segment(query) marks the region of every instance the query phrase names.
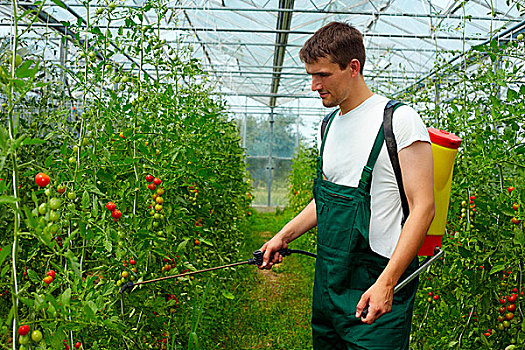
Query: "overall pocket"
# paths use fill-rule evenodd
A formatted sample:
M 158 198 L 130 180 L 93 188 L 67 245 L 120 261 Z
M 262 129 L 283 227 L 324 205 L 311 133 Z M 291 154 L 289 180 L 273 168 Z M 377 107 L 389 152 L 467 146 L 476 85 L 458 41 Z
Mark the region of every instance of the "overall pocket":
M 340 203 L 332 202 L 324 203 L 320 203 L 321 208 L 318 208 L 318 220 L 317 243 L 320 245 L 330 248 L 347 252 L 353 244 L 352 230 L 353 231 L 356 209 L 355 211 L 355 203 L 351 202 L 351 205 L 341 205 Z

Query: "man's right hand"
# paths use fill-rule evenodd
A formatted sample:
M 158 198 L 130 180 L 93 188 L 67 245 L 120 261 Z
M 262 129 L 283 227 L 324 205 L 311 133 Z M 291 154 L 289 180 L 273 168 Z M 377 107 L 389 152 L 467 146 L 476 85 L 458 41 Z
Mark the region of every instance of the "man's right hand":
M 263 245 L 260 249 L 264 253 L 263 258 L 263 262 L 259 268 L 262 269 L 271 269 L 274 264 L 281 263 L 283 258 L 278 252 L 281 248 L 282 249 L 288 248 L 288 244 L 282 239 L 278 233 L 270 240 Z M 270 257 L 272 253 L 274 253 L 273 260 L 270 261 Z

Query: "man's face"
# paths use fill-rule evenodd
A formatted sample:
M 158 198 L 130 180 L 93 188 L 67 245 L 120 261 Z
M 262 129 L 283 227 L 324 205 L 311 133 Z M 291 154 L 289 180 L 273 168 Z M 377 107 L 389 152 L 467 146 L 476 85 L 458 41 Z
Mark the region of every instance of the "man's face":
M 323 105 L 326 107 L 334 107 L 343 104 L 348 98 L 350 96 L 353 78 L 352 80 L 351 77 L 356 75 L 352 73 L 352 64 L 350 64 L 343 70 L 341 70 L 338 64 L 331 62 L 329 58 L 322 57 L 312 64 L 305 63 L 305 67 L 308 74 L 312 75 L 312 91 L 317 91 L 322 100 Z

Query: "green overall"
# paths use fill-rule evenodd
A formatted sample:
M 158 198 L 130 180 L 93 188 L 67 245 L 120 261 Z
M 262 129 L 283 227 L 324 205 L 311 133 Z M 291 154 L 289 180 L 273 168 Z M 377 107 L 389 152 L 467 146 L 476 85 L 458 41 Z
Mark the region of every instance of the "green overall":
M 418 282 L 417 278 L 394 295 L 392 311 L 380 317 L 371 325 L 363 323 L 360 318 L 355 318 L 356 306 L 362 295 L 377 279 L 388 263 L 388 259 L 372 251 L 369 244 L 370 208 L 370 187 L 372 171 L 384 141 L 383 126 L 380 128 L 366 166 L 364 167 L 358 187 L 339 185 L 329 181 L 323 175 L 323 152 L 328 131 L 336 113 L 334 112 L 326 128 L 317 162 L 317 176 L 314 182 L 314 196 L 317 213 L 317 255 L 313 295 L 312 320 L 313 346 L 315 350 L 326 349 L 365 349 L 369 350 L 382 349 L 408 349 L 413 304 Z M 417 257 L 412 262 L 403 275 L 400 281 L 417 269 Z

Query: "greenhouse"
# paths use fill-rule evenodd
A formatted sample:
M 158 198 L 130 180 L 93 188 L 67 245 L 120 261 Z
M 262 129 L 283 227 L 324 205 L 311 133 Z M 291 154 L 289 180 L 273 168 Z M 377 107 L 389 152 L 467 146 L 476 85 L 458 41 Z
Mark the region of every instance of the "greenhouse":
M 177 0 L 80 0 L 0 1 L 0 349 L 418 349 L 525 349 L 524 295 L 525 291 L 525 1 L 521 0 L 322 0 Z M 265 254 L 273 249 L 273 267 Z

